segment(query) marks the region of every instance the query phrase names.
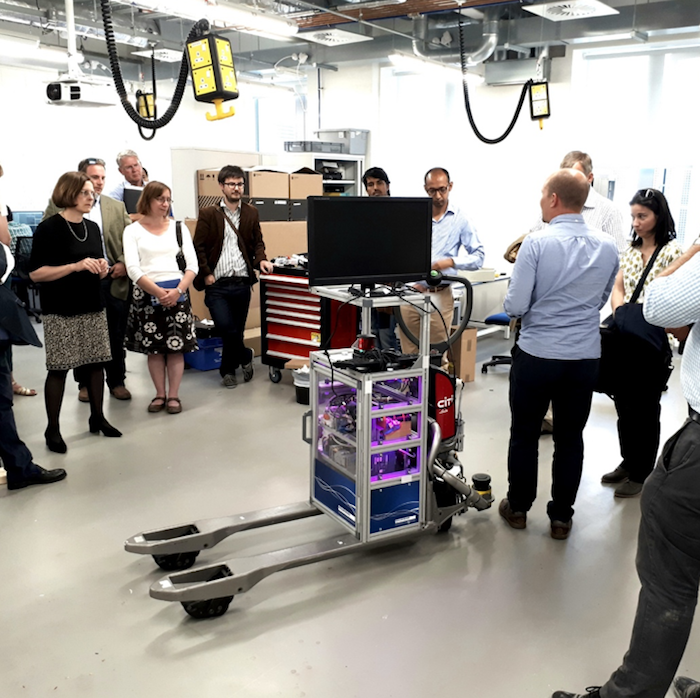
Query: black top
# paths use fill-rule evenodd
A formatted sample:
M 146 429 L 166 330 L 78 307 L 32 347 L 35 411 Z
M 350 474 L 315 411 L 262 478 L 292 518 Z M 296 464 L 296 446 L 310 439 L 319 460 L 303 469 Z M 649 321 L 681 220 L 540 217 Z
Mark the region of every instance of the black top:
M 87 257 L 99 259 L 104 256 L 99 228 L 96 223 L 83 218 L 84 223 L 70 223 L 58 213 L 39 224 L 34 234 L 29 267 L 31 272 L 43 266 L 59 266 L 78 262 Z M 42 313 L 70 316 L 99 311 L 103 308 L 100 291 L 100 275 L 85 271 L 71 273 L 64 277 L 51 282 L 42 282 L 40 286 L 40 296 Z M 80 242 L 85 236 L 87 228 L 87 236 L 84 242 Z

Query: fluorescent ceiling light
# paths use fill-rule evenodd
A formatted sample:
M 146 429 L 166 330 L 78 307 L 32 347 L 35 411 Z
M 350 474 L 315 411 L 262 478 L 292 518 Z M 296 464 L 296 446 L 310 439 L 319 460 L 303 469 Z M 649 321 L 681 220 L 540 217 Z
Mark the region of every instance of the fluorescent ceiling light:
M 0 61 L 4 63 L 19 64 L 31 67 L 53 66 L 66 68 L 68 64 L 68 54 L 66 50 L 42 46 L 38 41 L 27 41 L 17 40 L 7 37 L 0 37 Z M 75 58 L 78 64 L 84 60 L 82 54 L 77 54 Z
M 298 30 L 296 23 L 271 14 L 266 14 L 262 12 L 240 6 L 227 5 L 204 0 L 113 0 L 117 3 L 163 14 L 196 21 L 203 18 L 209 19 L 210 23 L 236 29 L 241 32 L 257 34 L 261 32 L 274 38 L 294 36 Z
M 632 40 L 641 43 L 646 43 L 649 37 L 647 33 L 634 30 L 625 32 L 596 35 L 567 39 L 565 43 L 572 44 L 586 44 L 619 41 L 628 41 Z

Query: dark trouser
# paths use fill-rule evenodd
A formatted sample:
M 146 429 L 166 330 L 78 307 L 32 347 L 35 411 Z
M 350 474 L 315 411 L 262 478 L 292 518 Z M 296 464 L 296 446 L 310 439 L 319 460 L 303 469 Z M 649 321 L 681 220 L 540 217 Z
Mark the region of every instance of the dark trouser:
M 642 516 L 639 533 L 636 565 L 641 587 L 630 645 L 621 666 L 601 689 L 601 698 L 663 698 L 672 681 L 686 647 L 696 606 L 700 576 L 700 424 L 688 420 L 679 431 L 668 440 L 653 472 L 646 482 L 642 493 L 641 504 Z
M 512 510 L 528 512 L 536 497 L 538 466 L 538 445 L 542 422 L 551 400 L 555 420 L 551 500 L 548 504 L 547 511 L 551 520 L 569 521 L 574 513 L 573 506 L 580 482 L 583 460 L 583 442 L 582 433 L 589 415 L 593 389 L 596 383 L 599 363 L 598 359 L 565 361 L 539 358 L 529 355 L 516 345 L 513 350 L 513 362 L 510 375 L 511 432 L 508 456 L 509 488 L 508 497 Z
M 252 350 L 246 348 L 243 341 L 244 331 L 250 304 L 251 294 L 251 288 L 247 281 L 242 281 L 234 279 L 220 279 L 216 283 L 206 287 L 205 292 L 205 304 L 209 309 L 218 334 L 222 337 L 223 342 L 222 359 L 220 367 L 220 375 L 233 374 L 238 367 L 250 363 L 253 357 Z
M 399 344 L 396 332 L 396 321 L 393 312 L 393 308 L 391 308 L 391 315 L 380 309 L 373 308 L 371 316 L 372 322 L 372 332 L 376 337 L 379 350 L 399 350 Z
M 13 403 L 13 395 L 11 375 L 6 359 L 6 355 L 11 345 L 6 341 L 1 341 L 0 346 L 0 456 L 7 474 L 8 483 L 20 481 L 40 472 L 32 461 L 32 454 L 18 436 L 12 407 Z
M 113 296 L 110 291 L 112 280 L 109 276 L 101 281 L 101 296 L 106 312 L 112 360 L 104 364 L 107 384 L 110 390 L 120 386 L 124 386 L 126 370 L 125 363 L 126 351 L 124 347 L 124 341 L 129 308 L 129 301 L 120 299 Z M 80 388 L 87 387 L 87 378 L 83 366 L 74 370 L 74 377 Z
M 623 346 L 626 355 L 620 356 L 620 367 L 616 379 L 616 388 L 614 401 L 618 416 L 618 431 L 621 453 L 623 460 L 622 467 L 630 473 L 630 480 L 642 484 L 653 470 L 659 448 L 660 434 L 660 401 L 667 375 L 667 357 L 645 341 L 632 337 Z

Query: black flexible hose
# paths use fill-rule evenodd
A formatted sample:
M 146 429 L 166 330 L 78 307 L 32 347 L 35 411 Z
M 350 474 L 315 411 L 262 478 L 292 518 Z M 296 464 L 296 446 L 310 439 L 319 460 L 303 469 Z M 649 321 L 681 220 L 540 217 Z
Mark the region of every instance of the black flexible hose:
M 153 130 L 154 134 L 148 139 L 153 138 L 156 130 L 165 126 L 172 120 L 180 105 L 184 92 L 189 71 L 189 66 L 186 53 L 183 52 L 178 79 L 170 105 L 161 118 L 151 120 L 141 117 L 131 104 L 128 99 L 121 72 L 114 35 L 111 12 L 110 0 L 100 0 L 101 10 L 106 41 L 113 80 L 122 105 L 127 114 L 139 127 L 139 133 L 145 138 L 141 132 L 141 128 Z M 190 31 L 186 40 L 188 42 L 207 32 L 209 28 L 209 20 L 203 19 L 195 23 Z
M 464 98 L 466 110 L 469 122 L 476 136 L 483 142 L 487 144 L 496 144 L 502 142 L 512 131 L 519 116 L 529 87 L 534 81 L 528 80 L 523 86 L 518 105 L 512 120 L 505 132 L 499 138 L 490 139 L 483 136 L 477 127 L 472 114 L 469 98 L 467 82 L 467 73 L 466 56 L 464 48 L 463 25 L 460 13 L 459 28 L 459 36 L 462 77 Z

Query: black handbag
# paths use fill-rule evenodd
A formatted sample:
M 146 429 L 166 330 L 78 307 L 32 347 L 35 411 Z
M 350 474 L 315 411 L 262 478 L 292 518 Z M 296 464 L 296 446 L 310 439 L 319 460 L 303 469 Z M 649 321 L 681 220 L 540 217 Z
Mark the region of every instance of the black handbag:
M 176 237 L 179 248 L 176 258 L 179 270 L 183 272 L 186 270 L 186 262 L 184 254 L 182 248 L 183 240 L 182 235 L 181 222 L 177 220 L 176 225 Z
M 602 321 L 600 329 L 601 341 L 601 356 L 598 383 L 595 390 L 613 396 L 616 388 L 616 377 L 622 362 L 626 361 L 628 352 L 635 341 L 641 340 L 655 349 L 663 359 L 663 383 L 667 381 L 672 370 L 671 353 L 665 330 L 647 322 L 643 314 L 643 305 L 636 302 L 641 294 L 645 282 L 662 248 L 657 247 L 644 270 L 629 302 L 618 307 L 614 314 Z

